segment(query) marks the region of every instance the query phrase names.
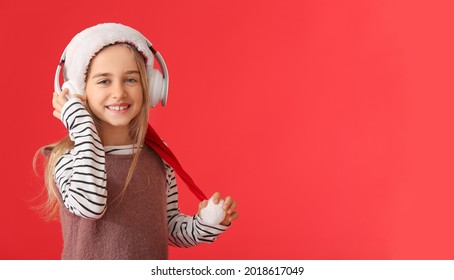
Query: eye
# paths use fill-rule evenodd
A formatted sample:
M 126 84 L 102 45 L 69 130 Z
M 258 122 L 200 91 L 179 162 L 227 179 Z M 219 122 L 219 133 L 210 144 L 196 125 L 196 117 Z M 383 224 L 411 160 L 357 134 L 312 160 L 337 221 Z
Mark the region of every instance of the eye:
M 129 77 L 124 80 L 128 83 L 135 83 L 139 81 L 135 78 L 133 77 Z
M 110 80 L 104 79 L 103 80 L 99 80 L 97 83 L 97 84 L 102 85 L 106 85 L 110 84 Z

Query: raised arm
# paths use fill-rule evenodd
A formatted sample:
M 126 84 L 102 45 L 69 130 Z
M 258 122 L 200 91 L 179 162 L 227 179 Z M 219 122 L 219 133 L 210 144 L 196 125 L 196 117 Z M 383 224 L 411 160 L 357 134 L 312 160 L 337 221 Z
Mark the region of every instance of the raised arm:
M 65 102 L 61 109 L 61 120 L 69 132 L 70 139 L 75 143 L 74 148 L 61 156 L 56 165 L 54 174 L 56 185 L 60 192 L 65 207 L 71 212 L 79 216 L 90 219 L 98 219 L 104 214 L 106 207 L 107 194 L 106 185 L 105 157 L 104 150 L 92 118 L 78 98 L 71 98 L 69 101 Z

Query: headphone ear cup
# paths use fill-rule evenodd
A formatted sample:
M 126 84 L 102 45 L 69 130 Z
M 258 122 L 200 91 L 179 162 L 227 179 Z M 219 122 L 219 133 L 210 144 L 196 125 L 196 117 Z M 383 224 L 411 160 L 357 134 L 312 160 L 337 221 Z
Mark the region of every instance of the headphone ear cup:
M 62 86 L 62 90 L 66 88 L 69 90 L 68 95 L 66 96 L 68 100 L 70 97 L 70 95 L 78 93 L 77 92 L 77 91 L 75 87 L 71 82 L 71 81 L 67 80 L 69 81 L 64 82 Z
M 163 99 L 164 95 L 164 79 L 162 74 L 159 70 L 155 69 L 153 69 L 150 82 L 149 83 L 149 87 L 150 93 L 149 91 L 150 103 L 151 107 L 154 107 Z

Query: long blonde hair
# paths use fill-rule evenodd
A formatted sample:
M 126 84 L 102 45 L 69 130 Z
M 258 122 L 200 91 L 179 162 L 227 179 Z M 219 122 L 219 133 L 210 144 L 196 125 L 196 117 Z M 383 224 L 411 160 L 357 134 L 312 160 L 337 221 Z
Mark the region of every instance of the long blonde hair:
M 143 146 L 148 124 L 149 96 L 149 87 L 145 62 L 143 55 L 133 46 L 127 43 L 117 43 L 114 45 L 121 45 L 127 47 L 134 54 L 134 58 L 138 68 L 141 79 L 141 83 L 143 91 L 143 101 L 140 113 L 130 122 L 129 129 L 130 136 L 134 141 L 134 149 L 135 153 L 125 181 L 123 189 L 117 197 L 113 199 L 110 203 L 122 198 L 127 189 L 137 164 L 142 146 Z M 74 142 L 67 136 L 57 142 L 42 147 L 36 152 L 33 163 L 36 171 L 36 166 L 37 158 L 42 154 L 46 155 L 45 160 L 44 183 L 45 181 L 47 199 L 40 208 L 45 212 L 48 220 L 55 218 L 61 206 L 58 197 L 60 195 L 56 187 L 54 177 L 55 166 L 63 154 L 74 148 Z M 101 142 L 104 142 L 101 135 L 102 127 L 101 122 L 92 111 L 87 100 L 86 108 L 92 117 L 94 121 L 97 130 L 101 137 Z M 90 71 L 91 62 L 86 72 L 86 80 Z M 106 45 L 102 50 L 113 45 Z

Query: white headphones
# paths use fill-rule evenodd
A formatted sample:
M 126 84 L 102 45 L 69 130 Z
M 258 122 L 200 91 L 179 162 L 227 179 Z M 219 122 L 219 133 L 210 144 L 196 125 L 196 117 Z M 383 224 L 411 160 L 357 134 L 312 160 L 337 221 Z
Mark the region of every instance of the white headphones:
M 161 69 L 161 71 L 155 68 L 151 69 L 147 69 L 148 83 L 149 85 L 150 107 L 155 107 L 160 101 L 163 107 L 166 105 L 168 97 L 168 84 L 169 82 L 168 71 L 164 60 L 160 53 L 153 48 L 151 42 L 143 36 L 141 36 L 143 40 L 145 40 L 147 46 L 158 63 Z M 57 93 L 60 94 L 64 88 L 68 88 L 70 94 L 79 93 L 81 89 L 76 86 L 77 83 L 66 77 L 66 70 L 65 64 L 68 45 L 65 49 L 60 59 L 60 61 L 57 67 L 54 82 L 54 88 Z M 96 28 L 112 28 L 112 26 L 115 28 L 119 27 L 123 31 L 126 27 L 128 32 L 130 28 L 119 24 L 109 24 L 103 24 L 93 27 Z M 60 74 L 63 67 L 63 73 L 64 83 L 60 88 Z M 142 50 L 138 50 L 143 54 L 145 58 L 150 59 L 146 57 Z M 128 40 L 124 40 L 127 44 L 131 42 Z M 122 40 L 118 40 L 114 42 L 121 42 Z M 77 34 L 75 38 L 81 35 Z M 150 66 L 147 63 L 147 68 Z M 132 29 L 134 32 L 138 32 Z

